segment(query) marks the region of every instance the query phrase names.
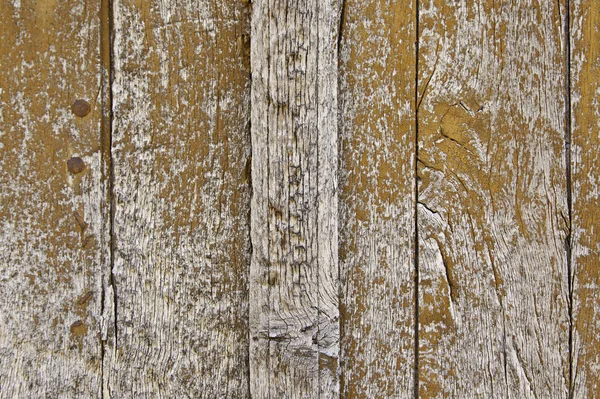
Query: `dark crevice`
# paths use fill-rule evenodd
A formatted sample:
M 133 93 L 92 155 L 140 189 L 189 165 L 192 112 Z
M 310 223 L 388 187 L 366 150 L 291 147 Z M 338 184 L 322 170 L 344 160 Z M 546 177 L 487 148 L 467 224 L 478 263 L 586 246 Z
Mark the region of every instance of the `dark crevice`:
M 447 135 L 441 125 L 438 130 L 441 136 L 453 142 L 466 151 L 472 153 L 464 144 L 457 140 Z
M 247 296 L 248 300 L 247 307 L 247 344 L 246 348 L 247 352 L 245 361 L 247 382 L 247 392 L 248 398 L 252 399 L 252 383 L 251 360 L 252 347 L 251 318 L 250 290 L 251 278 L 250 278 L 254 253 L 254 247 L 252 237 L 252 199 L 254 196 L 254 189 L 252 176 L 254 159 L 253 158 L 252 131 L 252 107 L 253 73 L 252 54 L 250 50 L 247 54 L 247 59 L 249 71 L 248 76 L 249 91 L 248 96 L 248 107 L 246 131 L 247 137 L 250 143 L 250 153 L 247 159 L 245 167 L 245 178 L 246 176 L 249 192 L 249 204 L 247 214 L 247 218 L 249 250 L 248 256 L 247 273 L 248 278 L 247 283 Z M 252 45 L 252 20 L 253 16 L 252 7 L 252 1 L 244 3 L 246 7 L 245 18 L 248 27 L 246 31 L 248 35 L 250 46 Z
M 421 205 L 423 207 L 432 214 L 437 214 L 440 212 L 438 211 L 433 209 L 424 203 L 420 201 L 417 201 L 417 205 Z
M 414 398 L 418 399 L 419 395 L 419 245 L 418 222 L 418 206 L 419 202 L 418 181 L 418 167 L 419 137 L 419 119 L 418 119 L 420 103 L 419 98 L 419 19 L 420 7 L 419 0 L 416 0 L 415 32 L 415 83 L 414 102 L 415 112 L 414 171 L 413 177 L 414 181 L 414 244 L 414 334 L 414 369 L 413 373 L 414 377 Z
M 436 71 L 439 59 L 439 52 L 440 42 L 438 42 L 436 49 L 436 59 L 432 71 L 427 80 L 423 89 L 423 91 L 419 97 L 418 92 L 418 81 L 416 88 L 416 113 L 420 108 L 421 102 L 422 102 L 426 94 L 430 82 Z M 418 24 L 419 6 L 417 0 L 417 40 L 416 44 L 417 48 L 417 74 L 418 72 L 418 53 L 419 49 L 418 36 L 419 32 L 418 31 L 419 27 Z
M 108 14 L 110 53 L 109 51 L 111 61 L 109 70 L 109 85 L 110 123 L 111 134 L 110 137 L 110 206 L 110 245 L 111 249 L 110 274 L 110 283 L 112 287 L 113 295 L 114 348 L 116 348 L 118 343 L 118 309 L 116 280 L 114 274 L 114 256 L 116 249 L 116 242 L 114 230 L 115 222 L 116 199 L 114 194 L 115 180 L 114 166 L 112 150 L 112 128 L 114 125 L 113 120 L 112 97 L 112 93 L 114 70 L 114 65 L 112 61 L 114 59 L 113 46 L 113 9 L 111 0 L 104 0 L 109 2 L 108 10 Z
M 438 242 L 438 248 L 440 248 L 440 254 L 442 259 L 442 263 L 444 267 L 445 275 L 447 282 L 449 290 L 450 301 L 453 306 L 456 301 L 455 284 L 451 276 L 450 266 L 448 264 L 439 244 Z
M 101 347 L 101 381 L 100 394 L 101 398 L 105 397 L 106 378 L 105 367 L 106 342 L 107 338 L 104 334 L 106 326 L 104 322 L 109 318 L 107 312 L 112 311 L 114 319 L 114 338 L 116 344 L 116 316 L 117 304 L 113 273 L 115 245 L 114 234 L 114 176 L 112 150 L 112 128 L 113 124 L 112 101 L 112 79 L 113 75 L 112 52 L 112 5 L 111 0 L 101 0 L 100 7 L 100 52 L 102 80 L 102 104 L 101 127 L 102 167 L 103 181 L 106 185 L 105 190 L 105 198 L 109 215 L 109 229 L 108 255 L 103 263 L 101 301 L 101 313 L 103 320 L 100 343 Z M 112 285 L 112 298 L 107 297 L 107 285 Z M 113 303 L 113 309 L 106 309 L 106 305 L 111 299 Z
M 568 347 L 569 377 L 568 387 L 569 393 L 568 398 L 572 399 L 574 394 L 573 367 L 573 280 L 574 276 L 572 262 L 572 182 L 571 159 L 572 121 L 571 120 L 571 64 L 571 27 L 570 0 L 566 0 L 566 15 L 565 32 L 566 60 L 566 76 L 565 99 L 565 159 L 566 175 L 567 195 L 568 221 L 566 243 L 567 270 L 568 278 L 568 302 L 569 324 Z
M 339 51 L 341 44 L 341 43 L 343 36 L 342 34 L 345 22 L 346 4 L 346 0 L 341 0 L 340 14 L 338 30 L 337 42 L 338 56 L 338 61 L 339 59 Z M 338 64 L 339 66 L 339 61 Z
M 250 360 L 251 346 L 250 315 L 250 305 L 249 301 L 250 295 L 249 287 L 250 283 L 250 271 L 254 250 L 251 233 L 252 217 L 251 206 L 248 206 L 246 221 L 248 228 L 248 234 L 247 236 L 249 244 L 248 254 L 247 273 L 248 278 L 247 283 L 247 296 L 248 300 L 247 307 L 247 340 L 247 353 L 245 361 L 247 382 L 247 389 L 248 397 L 252 398 L 251 391 L 252 391 L 251 384 Z M 248 99 L 247 129 L 246 127 L 247 138 L 250 143 L 250 153 L 246 161 L 245 170 L 244 172 L 249 192 L 249 202 L 254 197 L 252 175 L 252 118 L 251 114 L 252 82 L 252 75 L 250 72 L 249 77 L 250 94 L 249 92 Z M 250 60 L 248 60 L 248 64 L 251 65 Z
M 109 2 L 108 13 L 108 20 L 110 36 L 109 38 L 110 48 L 110 57 L 109 80 L 110 128 L 111 126 L 110 145 L 110 196 L 111 200 L 110 205 L 110 237 L 111 251 L 110 274 L 110 282 L 113 292 L 114 348 L 116 348 L 118 343 L 118 305 L 117 298 L 118 300 L 116 281 L 114 274 L 114 256 L 116 249 L 116 242 L 114 230 L 115 223 L 116 199 L 114 192 L 115 182 L 114 164 L 112 150 L 112 128 L 114 125 L 113 120 L 112 97 L 112 93 L 114 70 L 114 65 L 111 61 L 114 59 L 113 46 L 113 15 L 112 0 L 104 0 Z
M 105 352 L 105 341 L 102 335 L 103 331 L 102 325 L 102 321 L 100 327 L 100 385 L 99 390 L 101 399 L 105 399 L 104 386 L 104 382 L 105 376 L 104 372 Z M 105 302 L 106 294 L 104 286 L 104 276 L 102 276 L 102 287 L 100 301 L 100 314 L 102 318 L 104 316 L 105 308 Z
M 342 74 L 341 72 L 343 64 L 342 57 L 343 31 L 345 27 L 346 7 L 346 0 L 341 0 L 337 41 L 337 105 L 337 120 L 338 124 L 337 137 L 338 160 L 337 167 L 337 176 L 338 187 L 341 187 L 341 172 L 342 168 L 341 163 L 343 150 L 342 145 L 343 118 L 342 115 Z M 338 255 L 338 284 L 339 342 L 338 370 L 339 376 L 339 398 L 345 397 L 346 374 L 343 366 L 344 362 L 344 349 L 343 344 L 345 336 L 344 314 L 343 310 L 344 286 L 342 279 L 342 265 L 341 259 Z M 338 251 L 340 246 L 339 244 L 342 231 L 340 227 L 343 223 L 339 205 L 338 203 Z M 338 192 L 338 201 L 341 196 Z
M 247 323 L 248 321 L 246 332 L 247 346 L 246 348 L 247 352 L 245 361 L 247 382 L 247 387 L 248 397 L 251 398 L 251 374 L 250 369 L 251 343 L 250 316 L 249 289 L 250 279 L 248 279 L 248 286 L 247 297 L 248 301 L 247 306 Z M 250 200 L 253 196 L 253 189 L 251 177 L 251 169 L 252 155 L 248 158 L 246 169 L 249 177 L 248 181 L 249 195 Z M 247 276 L 250 276 L 250 268 L 253 256 L 254 250 L 252 242 L 250 227 L 248 230 L 249 246 L 248 259 L 249 259 Z M 247 226 L 251 226 L 252 218 L 251 208 L 248 206 L 247 219 Z M 250 130 L 251 128 L 251 116 L 248 124 Z M 251 138 L 250 134 L 247 138 Z M 249 98 L 251 98 L 250 94 Z
M 249 195 L 248 200 L 248 205 L 246 217 L 246 226 L 248 226 L 247 236 L 248 244 L 248 260 L 247 264 L 246 296 L 247 300 L 246 317 L 247 324 L 246 331 L 246 340 L 247 338 L 246 351 L 245 366 L 247 397 L 252 399 L 251 368 L 251 344 L 252 336 L 250 326 L 251 321 L 250 314 L 250 277 L 251 267 L 254 251 L 251 228 L 252 224 L 252 213 L 251 204 L 254 192 L 252 177 L 252 165 L 253 161 L 252 140 L 252 101 L 252 72 L 251 53 L 249 50 L 245 55 L 249 71 L 248 76 L 247 116 L 246 131 L 247 139 L 250 144 L 249 151 L 244 170 L 244 174 Z M 244 21 L 245 25 L 244 34 L 248 34 L 248 42 L 251 44 L 252 37 L 251 32 L 252 15 L 251 2 L 249 1 L 245 3 Z
M 346 0 L 341 0 L 339 12 L 339 20 L 337 36 L 337 102 L 337 110 L 338 126 L 337 137 L 338 159 L 337 181 L 340 182 L 340 174 L 342 169 L 340 163 L 342 156 L 342 135 L 343 127 L 342 106 L 342 69 L 343 65 L 342 56 L 342 48 L 344 36 L 344 30 L 346 27 L 346 15 L 347 11 Z M 343 306 L 344 290 L 342 279 L 342 268 L 340 259 L 338 256 L 338 282 L 339 340 L 338 372 L 339 376 L 339 397 L 344 399 L 345 395 L 346 377 L 345 368 L 343 367 L 345 354 L 343 345 L 345 333 Z M 341 234 L 340 223 L 338 223 L 338 247 Z M 340 213 L 338 208 L 338 221 L 340 221 Z
M 506 317 L 505 312 L 503 306 L 502 308 L 503 317 L 502 326 L 503 331 L 502 342 L 503 365 L 504 372 L 504 376 L 507 398 L 509 395 L 509 386 L 508 375 L 507 352 L 507 345 L 506 322 Z

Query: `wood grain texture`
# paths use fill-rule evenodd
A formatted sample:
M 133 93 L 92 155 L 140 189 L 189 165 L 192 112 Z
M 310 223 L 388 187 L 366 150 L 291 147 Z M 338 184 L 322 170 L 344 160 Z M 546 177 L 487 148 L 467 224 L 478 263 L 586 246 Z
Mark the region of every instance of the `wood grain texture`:
M 277 0 L 258 0 L 253 3 L 251 56 L 252 72 L 252 241 L 253 251 L 250 279 L 250 365 L 252 398 L 332 398 L 338 396 L 339 311 L 338 306 L 337 117 L 337 35 L 339 12 L 337 2 L 316 0 L 285 2 Z
M 419 240 L 419 397 L 472 397 L 567 398 L 569 377 L 568 350 L 569 333 L 567 240 L 569 231 L 564 140 L 565 135 L 566 53 L 564 30 L 565 2 L 482 0 L 468 2 L 420 1 L 419 63 L 418 154 L 419 191 L 418 218 Z
M 130 398 L 147 397 L 186 398 L 248 397 L 248 273 L 250 258 L 249 216 L 250 190 L 248 167 L 250 162 L 249 109 L 249 11 L 241 1 L 229 1 L 115 0 L 113 4 L 113 97 L 114 231 L 115 248 L 113 273 L 116 296 L 116 330 L 107 348 L 106 397 Z
M 347 0 L 344 9 L 340 55 L 340 118 L 341 140 L 340 170 L 340 263 L 342 289 L 341 313 L 342 385 L 343 398 L 406 398 L 414 396 L 414 334 L 415 330 L 414 261 L 415 171 L 416 151 L 415 144 L 416 2 L 377 0 L 362 1 Z
M 600 221 L 600 157 L 597 152 L 600 147 L 600 42 L 600 9 L 595 1 L 577 0 L 571 2 L 571 41 L 572 153 L 572 223 L 573 317 L 574 323 L 572 357 L 573 398 L 587 398 L 600 397 L 600 298 L 597 291 L 600 286 L 600 232 L 598 228 Z
M 1 0 L 0 6 L 0 170 L 0 398 L 98 397 L 101 385 L 101 355 L 100 326 L 103 266 L 108 257 L 106 185 L 101 130 L 103 99 L 101 93 L 102 78 L 100 46 L 100 1 L 72 2 L 17 0 Z M 70 106 L 80 98 L 90 103 L 90 112 L 84 118 L 74 115 Z M 66 164 L 71 157 L 80 157 L 85 168 L 72 174 Z

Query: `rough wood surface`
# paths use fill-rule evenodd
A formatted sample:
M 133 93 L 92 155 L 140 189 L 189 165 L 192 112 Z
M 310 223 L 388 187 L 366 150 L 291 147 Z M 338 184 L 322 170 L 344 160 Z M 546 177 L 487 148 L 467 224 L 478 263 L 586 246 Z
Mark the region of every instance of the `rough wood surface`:
M 572 140 L 572 223 L 573 317 L 574 323 L 572 353 L 573 370 L 572 368 L 573 398 L 589 398 L 600 397 L 600 299 L 598 292 L 600 285 L 600 204 L 600 156 L 598 151 L 600 143 L 600 9 L 596 1 L 584 0 L 571 1 L 571 70 L 572 124 L 571 128 Z
M 251 63 L 252 67 L 252 240 L 253 250 L 250 279 L 250 367 L 252 396 L 258 398 L 332 398 L 338 396 L 339 311 L 338 306 L 337 141 L 337 57 L 338 3 L 332 0 L 316 0 L 285 2 L 274 0 L 258 0 L 253 2 Z
M 347 0 L 341 22 L 340 73 L 340 125 L 341 133 L 340 176 L 340 263 L 342 290 L 341 311 L 341 385 L 343 398 L 412 398 L 414 387 L 415 294 L 414 289 L 415 144 L 416 2 L 401 2 L 382 0 Z
M 468 2 L 448 2 L 444 0 L 420 1 L 419 42 L 418 170 L 420 181 L 418 192 L 419 266 L 419 393 L 421 397 L 472 397 L 567 398 L 569 383 L 568 345 L 569 337 L 567 237 L 569 229 L 564 143 L 566 82 L 565 1 L 555 2 L 488 0 Z
M 600 11 L 593 0 L 476 0 L 472 1 L 310 0 L 147 0 L 0 0 L 0 373 L 0 398 L 339 398 L 591 398 L 600 396 L 600 298 L 600 237 L 596 226 L 600 221 Z
M 113 130 L 112 151 L 114 170 L 114 268 L 116 329 L 106 348 L 106 397 L 129 398 L 150 397 L 185 398 L 248 397 L 248 274 L 250 258 L 249 215 L 250 196 L 249 167 L 250 160 L 249 113 L 249 11 L 242 1 L 115 0 L 113 4 Z
M 0 398 L 98 397 L 101 385 L 101 342 L 99 338 L 103 264 L 107 256 L 105 182 L 103 171 L 101 124 L 102 116 L 100 34 L 100 1 L 74 2 L 1 0 L 0 6 L 0 164 Z M 81 118 L 70 110 L 74 102 L 83 99 L 90 104 L 89 114 Z M 79 157 L 81 161 L 71 161 L 69 171 L 68 162 L 73 157 Z

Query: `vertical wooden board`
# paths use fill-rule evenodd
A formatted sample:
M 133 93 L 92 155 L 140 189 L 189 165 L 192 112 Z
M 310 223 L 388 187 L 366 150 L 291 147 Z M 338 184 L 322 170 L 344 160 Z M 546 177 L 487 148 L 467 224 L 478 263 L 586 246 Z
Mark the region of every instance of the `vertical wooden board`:
M 569 230 L 564 142 L 565 133 L 566 51 L 564 38 L 565 2 L 485 0 L 458 2 L 429 0 L 420 2 L 419 39 L 418 171 L 420 180 L 418 191 L 419 277 L 419 392 L 421 397 L 567 397 L 569 335 L 567 238 Z
M 600 42 L 600 9 L 595 1 L 576 0 L 571 2 L 571 38 L 572 154 L 572 222 L 573 318 L 574 324 L 572 354 L 572 368 L 573 398 L 591 398 L 600 396 L 600 300 L 597 293 L 600 283 L 600 232 L 598 228 L 600 221 L 600 157 L 597 152 L 600 147 Z
M 288 2 L 276 0 L 258 0 L 253 3 L 251 56 L 252 72 L 252 237 L 253 252 L 250 279 L 250 365 L 252 398 L 330 398 L 337 397 L 339 392 L 338 371 L 339 336 L 337 226 L 337 34 L 339 12 L 337 2 L 315 0 Z
M 70 2 L 18 0 L 1 0 L 0 6 L 0 170 L 0 396 L 8 398 L 75 397 L 92 397 L 100 395 L 102 354 L 99 331 L 101 311 L 103 264 L 109 257 L 105 225 L 107 209 L 101 127 L 103 100 L 101 96 L 102 75 L 100 49 L 100 1 Z M 90 112 L 81 118 L 71 111 L 72 103 L 83 98 L 90 104 Z M 83 163 L 84 170 L 67 161 L 78 156 Z
M 344 398 L 405 398 L 413 396 L 414 382 L 415 298 L 414 285 L 415 148 L 416 3 L 384 0 L 346 0 L 341 24 L 340 73 L 340 113 L 341 145 L 340 168 L 340 266 L 342 282 L 341 321 L 341 386 Z
M 249 11 L 242 1 L 116 0 L 113 4 L 113 95 L 114 233 L 115 244 L 113 279 L 115 288 L 116 330 L 108 352 L 106 395 L 122 398 L 152 397 L 183 398 L 248 397 L 248 293 L 247 280 L 250 256 L 249 215 L 250 195 L 249 76 Z

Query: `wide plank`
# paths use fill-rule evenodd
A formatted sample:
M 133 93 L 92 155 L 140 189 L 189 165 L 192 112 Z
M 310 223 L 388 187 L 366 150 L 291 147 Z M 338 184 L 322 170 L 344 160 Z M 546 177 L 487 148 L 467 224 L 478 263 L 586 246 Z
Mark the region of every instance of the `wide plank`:
M 470 397 L 567 398 L 569 383 L 569 306 L 567 244 L 569 225 L 565 146 L 566 108 L 566 47 L 565 38 L 566 2 L 487 0 L 462 2 L 420 1 L 419 17 L 418 146 L 419 323 L 419 397 Z
M 103 86 L 105 82 L 101 46 L 101 31 L 100 14 L 103 4 L 98 0 L 76 2 L 45 0 L 0 0 L 0 167 L 0 397 L 7 398 L 99 397 L 101 387 L 102 343 L 100 338 L 103 284 L 109 257 L 107 182 L 106 138 L 103 134 L 105 100 Z
M 249 7 L 241 1 L 117 0 L 112 3 L 113 28 L 112 91 L 113 124 L 112 151 L 114 174 L 114 253 L 113 276 L 116 315 L 114 333 L 108 336 L 105 396 L 124 398 L 154 397 L 177 398 L 248 397 L 248 274 L 250 258 L 249 213 L 250 200 L 249 71 Z
M 251 35 L 252 94 L 252 173 L 253 193 L 251 209 L 252 260 L 250 273 L 250 369 L 252 398 L 336 398 L 339 393 L 338 368 L 339 344 L 337 168 L 337 33 L 339 22 L 339 3 L 334 0 L 306 0 L 290 2 L 275 0 L 255 0 L 253 4 Z
M 345 398 L 407 398 L 413 396 L 415 357 L 415 229 L 416 149 L 415 145 L 416 121 L 415 115 L 416 33 L 417 3 L 382 0 L 346 0 L 341 22 L 340 71 L 339 85 L 340 101 L 340 224 L 339 228 L 341 284 L 341 391 Z
M 589 398 L 600 397 L 600 298 L 597 293 L 600 286 L 600 180 L 600 101 L 600 9 L 596 1 L 586 0 L 573 0 L 571 4 L 570 16 L 571 48 L 570 54 L 571 76 L 571 98 L 572 102 L 571 127 L 572 217 L 572 248 L 573 332 L 571 353 L 573 398 Z

